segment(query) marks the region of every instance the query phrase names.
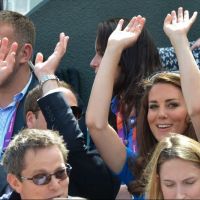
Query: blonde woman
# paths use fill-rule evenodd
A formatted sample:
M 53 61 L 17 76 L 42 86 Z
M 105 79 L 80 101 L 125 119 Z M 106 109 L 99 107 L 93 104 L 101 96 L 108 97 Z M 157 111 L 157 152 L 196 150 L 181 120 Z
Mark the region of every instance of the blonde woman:
M 173 134 L 170 136 L 165 138 L 159 142 L 153 154 L 151 159 L 146 168 L 145 173 L 145 177 L 147 177 L 146 195 L 147 199 L 200 199 L 200 144 L 196 141 L 190 138 L 183 135 L 177 134 Z

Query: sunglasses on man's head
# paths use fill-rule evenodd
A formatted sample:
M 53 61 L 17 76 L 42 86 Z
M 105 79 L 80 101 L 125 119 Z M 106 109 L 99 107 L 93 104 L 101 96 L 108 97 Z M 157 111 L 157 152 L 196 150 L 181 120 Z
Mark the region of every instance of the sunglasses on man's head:
M 83 115 L 83 112 L 81 108 L 77 106 L 71 106 L 72 112 L 76 119 L 79 120 L 80 120 Z
M 22 180 L 29 180 L 34 181 L 32 182 L 36 185 L 44 185 L 48 184 L 51 180 L 52 176 L 55 176 L 56 179 L 65 180 L 69 175 L 72 168 L 68 163 L 67 166 L 58 170 L 57 170 L 53 173 L 52 174 L 48 173 L 43 173 L 37 174 L 30 178 L 22 176 L 21 177 Z

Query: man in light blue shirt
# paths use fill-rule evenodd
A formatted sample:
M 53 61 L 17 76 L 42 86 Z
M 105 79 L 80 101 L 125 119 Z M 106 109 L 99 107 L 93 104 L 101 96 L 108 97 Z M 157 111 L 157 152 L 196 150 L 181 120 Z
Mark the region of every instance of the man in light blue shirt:
M 4 149 L 5 151 L 6 146 L 7 146 L 4 141 L 5 141 L 6 135 L 9 131 L 13 132 L 14 126 L 15 125 L 11 122 L 14 121 L 15 121 L 16 114 L 19 103 L 24 97 L 25 96 L 32 79 L 32 73 L 31 76 L 28 82 L 21 92 L 17 94 L 13 97 L 13 101 L 6 107 L 4 108 L 0 108 L 0 149 L 2 153 Z M 8 138 L 6 139 L 10 141 L 11 138 Z M 8 141 L 7 144 L 9 143 Z
M 9 11 L 0 11 L 0 37 L 1 41 L 0 46 L 0 61 L 2 61 L 0 67 L 0 147 L 1 155 L 3 149 L 7 146 L 11 137 L 15 134 L 25 125 L 23 115 L 23 105 L 25 97 L 28 91 L 34 87 L 37 82 L 36 77 L 32 73 L 29 66 L 29 60 L 31 60 L 33 52 L 33 48 L 35 43 L 35 29 L 34 25 L 27 17 L 15 12 Z M 2 166 L 0 166 L 0 195 L 3 193 L 7 185 L 4 173 L 3 172 Z M 15 52 L 15 56 L 9 56 L 9 48 L 10 47 L 10 51 Z M 14 59 L 14 64 L 9 64 L 12 59 Z

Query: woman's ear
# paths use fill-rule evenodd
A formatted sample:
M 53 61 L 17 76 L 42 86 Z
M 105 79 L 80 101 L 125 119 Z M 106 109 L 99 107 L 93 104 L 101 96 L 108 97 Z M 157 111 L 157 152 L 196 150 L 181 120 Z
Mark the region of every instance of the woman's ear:
M 13 190 L 14 190 L 18 193 L 20 194 L 22 189 L 22 184 L 20 180 L 16 177 L 17 176 L 11 173 L 8 173 L 7 176 L 7 181 Z

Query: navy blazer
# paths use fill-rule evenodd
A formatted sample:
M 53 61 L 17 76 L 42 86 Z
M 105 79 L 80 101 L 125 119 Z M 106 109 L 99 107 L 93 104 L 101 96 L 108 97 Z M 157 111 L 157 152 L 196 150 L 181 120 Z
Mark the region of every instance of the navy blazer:
M 92 199 L 115 199 L 116 196 L 119 190 L 120 184 L 118 177 L 111 172 L 96 150 L 88 151 L 85 145 L 82 131 L 80 129 L 77 121 L 73 115 L 71 109 L 65 100 L 61 92 L 56 92 L 41 98 L 38 102 L 47 122 L 48 129 L 58 130 L 63 137 L 69 151 L 68 161 L 72 167 L 72 171 L 70 175 L 69 191 L 69 195 L 74 196 L 78 196 L 87 198 Z

